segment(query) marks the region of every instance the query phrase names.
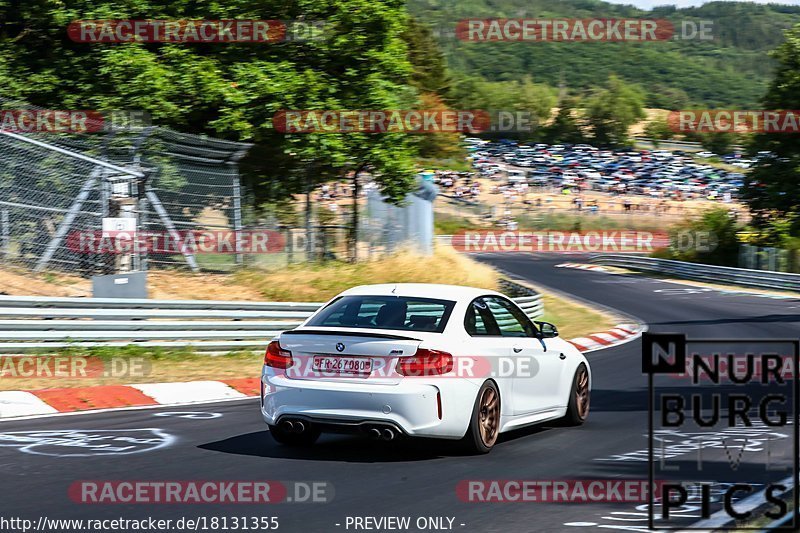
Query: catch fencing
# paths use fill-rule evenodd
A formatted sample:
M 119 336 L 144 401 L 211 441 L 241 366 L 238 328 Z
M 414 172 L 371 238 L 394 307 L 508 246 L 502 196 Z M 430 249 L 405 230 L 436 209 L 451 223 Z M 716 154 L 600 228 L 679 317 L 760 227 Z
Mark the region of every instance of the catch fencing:
M 263 350 L 268 341 L 282 331 L 295 328 L 320 307 L 322 303 L 127 299 L 26 297 L 0 296 L 0 353 L 21 353 L 87 347 L 120 347 L 131 345 L 152 348 L 192 348 L 198 351 L 213 352 L 227 352 L 241 350 Z M 540 295 L 531 292 L 513 300 L 532 318 L 537 318 L 543 312 Z
M 243 228 L 238 163 L 251 145 L 176 132 L 169 129 L 128 122 L 123 124 L 103 119 L 84 133 L 69 132 L 61 133 L 40 131 L 23 133 L 0 127 L 0 264 L 14 265 L 37 271 L 54 270 L 86 276 L 152 268 L 178 267 L 199 270 L 204 268 L 217 269 L 243 261 L 237 254 L 196 256 L 184 247 L 139 247 L 131 253 L 97 253 L 97 246 L 84 244 L 101 232 L 103 218 L 134 218 L 136 230 L 145 234 L 166 235 L 179 244 L 190 231 L 234 232 Z M 45 111 L 23 103 L 0 98 L 0 107 L 7 110 Z
M 738 285 L 748 287 L 767 289 L 775 289 L 800 292 L 800 274 L 774 272 L 759 270 L 753 270 L 710 265 L 636 256 L 615 254 L 599 254 L 594 256 L 589 260 L 593 263 L 678 277 L 693 280 Z

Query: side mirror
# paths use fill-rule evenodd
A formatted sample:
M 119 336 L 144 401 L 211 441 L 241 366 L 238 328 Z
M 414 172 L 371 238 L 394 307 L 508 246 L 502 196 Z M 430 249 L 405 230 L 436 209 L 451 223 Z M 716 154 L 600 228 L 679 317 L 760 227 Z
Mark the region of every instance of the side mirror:
M 558 337 L 559 333 L 557 327 L 553 324 L 548 322 L 538 321 L 534 321 L 539 330 L 539 334 L 541 338 L 551 338 Z

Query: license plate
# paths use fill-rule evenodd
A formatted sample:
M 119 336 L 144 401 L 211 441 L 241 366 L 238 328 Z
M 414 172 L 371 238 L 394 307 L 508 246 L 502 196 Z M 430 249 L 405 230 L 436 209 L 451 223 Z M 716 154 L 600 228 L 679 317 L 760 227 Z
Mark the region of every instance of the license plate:
M 372 372 L 372 359 L 368 358 L 356 357 L 315 356 L 314 356 L 312 365 L 314 370 L 325 373 L 344 374 L 358 375 L 369 374 Z

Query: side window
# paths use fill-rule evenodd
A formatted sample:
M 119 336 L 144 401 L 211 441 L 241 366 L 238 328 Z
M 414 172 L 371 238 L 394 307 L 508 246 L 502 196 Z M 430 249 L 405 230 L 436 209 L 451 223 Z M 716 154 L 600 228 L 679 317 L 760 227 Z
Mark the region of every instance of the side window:
M 503 298 L 491 296 L 483 299 L 488 306 L 493 316 L 499 330 L 501 336 L 508 337 L 531 337 L 535 336 L 536 332 L 535 328 L 528 317 L 512 303 Z
M 499 336 L 500 334 L 496 324 L 487 304 L 483 298 L 477 298 L 470 304 L 466 314 L 464 323 L 466 332 L 472 336 Z

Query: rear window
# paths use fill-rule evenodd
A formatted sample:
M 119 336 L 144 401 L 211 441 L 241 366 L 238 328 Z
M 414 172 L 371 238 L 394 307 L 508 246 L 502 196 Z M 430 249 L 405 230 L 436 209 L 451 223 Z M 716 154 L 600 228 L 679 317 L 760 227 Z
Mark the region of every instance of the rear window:
M 342 297 L 332 302 L 306 324 L 308 326 L 321 326 L 436 332 L 441 334 L 456 302 L 436 299 L 393 296 L 363 296 L 353 295 Z

